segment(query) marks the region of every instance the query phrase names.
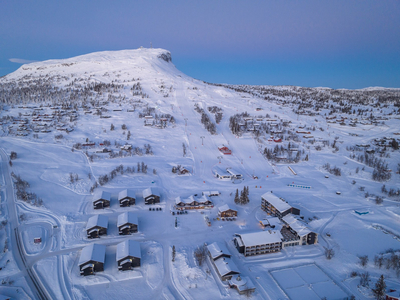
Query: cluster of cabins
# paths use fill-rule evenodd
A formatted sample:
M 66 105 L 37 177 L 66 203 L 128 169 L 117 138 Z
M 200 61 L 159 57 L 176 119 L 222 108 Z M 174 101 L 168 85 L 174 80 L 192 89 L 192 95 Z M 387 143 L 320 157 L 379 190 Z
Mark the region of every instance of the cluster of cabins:
M 80 256 L 79 263 L 80 274 L 84 276 L 93 275 L 97 272 L 104 271 L 105 256 L 106 250 L 106 246 L 99 244 L 92 244 L 83 248 Z M 116 262 L 119 270 L 123 271 L 127 270 L 131 270 L 136 267 L 140 267 L 141 261 L 141 256 L 140 243 L 136 241 L 132 240 L 126 240 L 118 244 L 117 243 L 116 258 Z
M 270 192 L 263 194 L 261 208 L 272 216 L 259 222 L 264 227 L 264 231 L 251 233 L 240 234 L 236 234 L 233 241 L 239 252 L 246 256 L 250 256 L 278 252 L 286 247 L 300 245 L 310 245 L 318 243 L 318 234 L 313 232 L 293 215 L 300 215 L 300 210 L 291 206 L 286 202 Z
M 103 215 L 96 215 L 89 218 L 87 223 L 86 230 L 88 238 L 98 238 L 103 235 L 107 235 L 108 223 L 108 217 Z M 118 216 L 117 224 L 119 235 L 129 235 L 138 232 L 138 218 L 136 214 L 131 212 L 124 212 Z
M 54 128 L 59 131 L 69 132 L 73 131 L 72 122 L 77 120 L 78 114 L 76 110 L 72 110 L 72 106 L 70 107 L 49 107 L 53 111 L 49 111 L 46 107 L 46 111 L 44 108 L 32 106 L 33 107 L 23 106 L 18 107 L 20 108 L 30 110 L 30 112 L 26 112 L 22 113 L 20 118 L 13 118 L 12 121 L 13 124 L 18 124 L 18 126 L 10 125 L 8 129 L 10 133 L 14 133 L 18 136 L 27 136 L 29 133 L 34 132 L 50 133 Z
M 327 118 L 326 116 L 327 123 L 334 124 L 336 123 L 342 125 L 342 126 L 347 125 L 354 127 L 358 126 L 357 125 L 357 124 L 364 125 L 378 125 L 379 121 L 389 120 L 388 119 L 387 117 L 377 116 L 373 116 L 369 118 L 351 118 L 340 116 L 328 116 Z
M 129 189 L 125 189 L 118 193 L 118 202 L 121 207 L 128 207 L 136 204 L 136 191 Z M 100 209 L 110 207 L 111 199 L 111 193 L 103 191 L 99 191 L 94 195 L 93 202 L 93 209 Z M 142 191 L 142 196 L 146 205 L 160 203 L 160 194 L 155 191 L 153 188 L 148 188 Z
M 255 287 L 253 283 L 248 276 L 240 276 L 240 273 L 237 267 L 231 258 L 231 254 L 227 248 L 224 244 L 218 242 L 214 242 L 214 243 L 207 245 L 208 254 L 213 265 L 221 280 L 224 281 L 228 281 L 230 288 L 236 288 L 240 294 L 250 293 L 255 291 Z

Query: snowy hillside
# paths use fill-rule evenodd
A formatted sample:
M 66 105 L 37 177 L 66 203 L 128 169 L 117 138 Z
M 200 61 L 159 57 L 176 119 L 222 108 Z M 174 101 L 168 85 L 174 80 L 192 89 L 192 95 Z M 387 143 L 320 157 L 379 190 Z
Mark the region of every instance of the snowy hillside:
M 400 273 L 400 155 L 399 151 L 400 123 L 400 91 L 396 89 L 335 90 L 327 88 L 318 88 L 230 85 L 212 84 L 193 79 L 176 69 L 168 51 L 161 49 L 132 50 L 99 52 L 66 59 L 31 63 L 0 79 L 1 214 L 0 241 L 5 247 L 0 259 L 2 285 L 0 293 L 15 298 L 90 299 L 131 298 L 133 294 L 138 299 L 241 299 L 248 295 L 257 299 L 344 299 L 353 295 L 358 299 L 370 299 L 377 280 L 382 273 L 388 287 L 399 290 L 398 277 Z M 140 242 L 140 266 L 126 271 L 118 270 L 120 243 L 128 240 Z M 105 246 L 105 255 L 93 254 L 104 270 L 95 270 L 95 275 L 82 276 L 93 264 L 80 265 L 93 243 Z M 124 212 L 134 212 L 138 232 L 120 235 L 128 230 L 116 227 Z M 88 218 L 103 214 L 107 233 L 94 226 L 88 229 Z M 220 247 L 231 255 L 212 261 L 205 244 L 214 249 Z M 291 210 L 287 216 L 280 215 L 270 204 L 274 201 L 277 207 Z M 122 206 L 122 195 L 130 195 L 131 206 Z M 245 246 L 254 242 L 254 249 L 240 250 L 240 240 Z

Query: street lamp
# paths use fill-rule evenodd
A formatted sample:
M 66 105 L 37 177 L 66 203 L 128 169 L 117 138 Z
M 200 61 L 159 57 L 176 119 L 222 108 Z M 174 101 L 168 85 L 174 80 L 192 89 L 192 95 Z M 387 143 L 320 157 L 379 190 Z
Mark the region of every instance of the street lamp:
M 216 157 L 219 159 L 219 163 L 221 163 L 221 159 L 224 157 L 221 156 Z
M 205 137 L 204 136 L 200 136 L 200 137 L 202 140 L 202 146 L 203 144 L 203 140 Z

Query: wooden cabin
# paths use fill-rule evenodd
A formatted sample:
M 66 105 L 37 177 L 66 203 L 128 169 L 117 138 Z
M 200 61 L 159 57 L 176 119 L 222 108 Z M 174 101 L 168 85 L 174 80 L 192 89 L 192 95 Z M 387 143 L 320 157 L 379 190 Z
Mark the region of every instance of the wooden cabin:
M 81 255 L 79 261 L 80 275 L 86 276 L 89 275 L 93 275 L 97 272 L 104 271 L 105 255 L 106 246 L 98 244 L 92 244 L 87 246 L 82 249 Z
M 110 192 L 100 191 L 94 195 L 93 201 L 93 205 L 94 209 L 101 209 L 110 206 L 111 196 Z
M 138 218 L 136 214 L 131 212 L 126 212 L 124 213 L 119 215 L 118 217 L 117 226 L 119 231 L 119 235 L 127 235 L 138 232 Z
M 103 215 L 96 215 L 89 218 L 87 224 L 86 229 L 88 238 L 98 238 L 102 235 L 107 235 L 108 219 L 108 217 Z
M 141 256 L 140 243 L 136 241 L 130 240 L 125 240 L 117 245 L 116 260 L 118 265 L 118 270 L 124 271 L 126 270 L 130 270 L 136 267 L 140 267 L 141 263 Z
M 120 206 L 121 207 L 128 207 L 132 205 L 135 205 L 136 195 L 135 191 L 128 189 L 127 189 L 120 191 L 118 195 L 118 199 Z
M 148 189 L 143 190 L 143 198 L 146 205 L 151 204 L 160 203 L 160 195 L 151 188 L 146 188 Z
M 226 204 L 218 208 L 218 213 L 219 217 L 223 218 L 228 217 L 237 217 L 237 211 L 232 209 L 227 205 L 229 204 Z

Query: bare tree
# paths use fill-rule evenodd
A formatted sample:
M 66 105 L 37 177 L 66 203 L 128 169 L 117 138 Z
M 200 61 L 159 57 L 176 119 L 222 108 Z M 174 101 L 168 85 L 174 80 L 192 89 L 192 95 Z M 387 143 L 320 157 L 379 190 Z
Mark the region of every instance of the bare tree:
M 366 273 L 361 273 L 360 276 L 360 285 L 364 287 L 370 286 L 369 285 L 370 277 L 369 272 L 364 272 Z
M 199 247 L 194 251 L 194 256 L 199 266 L 203 266 L 202 265 L 206 258 L 206 253 L 207 251 L 205 246 L 203 245 Z
M 359 256 L 359 263 L 361 266 L 365 268 L 367 266 L 369 259 L 367 255 L 363 255 L 365 256 Z
M 334 250 L 331 248 L 324 247 L 325 251 L 325 255 L 328 260 L 330 260 L 335 254 Z

